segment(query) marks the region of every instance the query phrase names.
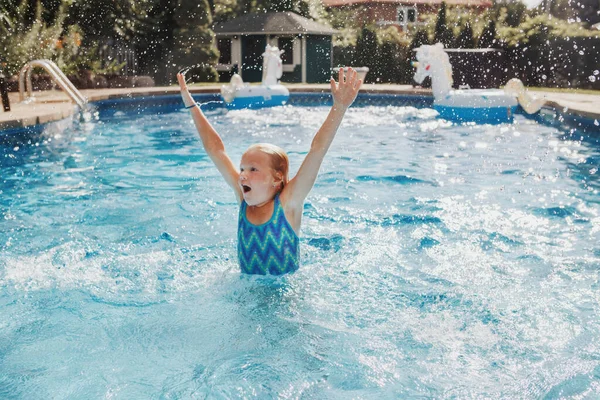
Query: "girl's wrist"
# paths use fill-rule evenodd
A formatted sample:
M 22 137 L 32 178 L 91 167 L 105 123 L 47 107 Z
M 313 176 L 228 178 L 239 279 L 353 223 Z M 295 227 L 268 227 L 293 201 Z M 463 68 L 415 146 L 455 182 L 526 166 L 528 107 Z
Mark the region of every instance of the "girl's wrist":
M 345 106 L 334 103 L 332 107 L 334 110 L 344 112 L 347 110 L 348 106 Z

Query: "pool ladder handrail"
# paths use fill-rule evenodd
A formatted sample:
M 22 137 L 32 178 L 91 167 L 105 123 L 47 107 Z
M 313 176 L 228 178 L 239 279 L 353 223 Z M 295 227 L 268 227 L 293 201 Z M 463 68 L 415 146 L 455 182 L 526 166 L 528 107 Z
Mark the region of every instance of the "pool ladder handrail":
M 22 102 L 29 98 L 33 98 L 32 93 L 32 83 L 31 78 L 33 67 L 40 67 L 47 71 L 53 79 L 61 88 L 80 108 L 84 108 L 88 101 L 75 87 L 73 84 L 53 61 L 45 59 L 39 59 L 28 62 L 20 71 L 19 78 L 19 85 L 20 101 Z M 25 76 L 27 80 L 27 96 L 25 96 Z

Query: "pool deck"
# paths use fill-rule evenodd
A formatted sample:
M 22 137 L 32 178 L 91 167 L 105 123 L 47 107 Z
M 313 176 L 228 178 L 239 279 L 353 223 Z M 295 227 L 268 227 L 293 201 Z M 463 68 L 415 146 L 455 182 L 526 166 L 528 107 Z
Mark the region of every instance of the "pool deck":
M 0 107 L 0 129 L 18 128 L 60 120 L 68 117 L 78 110 L 62 91 L 52 90 L 48 91 L 34 92 L 35 101 L 28 104 L 19 103 L 19 93 L 9 93 L 11 112 L 4 112 Z M 600 91 L 596 94 L 583 94 L 575 93 L 542 91 L 537 90 L 529 92 L 538 97 L 544 96 L 547 101 L 546 108 L 553 109 L 559 112 L 591 119 L 600 120 Z M 177 85 L 168 87 L 136 88 L 90 89 L 80 91 L 92 102 L 101 100 L 147 96 L 176 95 L 179 91 Z M 431 96 L 431 90 L 416 88 L 409 85 L 365 84 L 361 89 L 361 93 L 371 93 L 422 96 Z M 306 92 L 329 93 L 329 84 L 288 84 L 289 92 Z M 220 85 L 190 86 L 190 91 L 195 94 L 206 93 L 219 93 Z

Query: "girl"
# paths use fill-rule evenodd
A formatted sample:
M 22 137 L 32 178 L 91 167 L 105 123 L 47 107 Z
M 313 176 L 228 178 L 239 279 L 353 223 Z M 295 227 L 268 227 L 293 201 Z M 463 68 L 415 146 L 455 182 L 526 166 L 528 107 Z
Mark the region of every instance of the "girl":
M 304 201 L 314 184 L 321 164 L 332 142 L 347 109 L 355 100 L 362 81 L 357 76 L 357 72 L 350 68 L 345 77 L 344 70 L 340 67 L 338 84 L 333 78 L 330 80 L 333 105 L 325 121 L 314 137 L 310 150 L 294 178 L 288 180 L 289 161 L 286 153 L 279 147 L 269 144 L 257 144 L 252 146 L 242 155 L 239 171 L 225 151 L 221 138 L 211 125 L 189 93 L 184 77 L 180 72 L 177 76 L 185 106 L 190 109 L 205 150 L 235 194 L 240 205 L 238 224 L 238 256 L 242 272 L 250 274 L 267 274 L 280 275 L 297 270 L 299 266 L 299 237 Z

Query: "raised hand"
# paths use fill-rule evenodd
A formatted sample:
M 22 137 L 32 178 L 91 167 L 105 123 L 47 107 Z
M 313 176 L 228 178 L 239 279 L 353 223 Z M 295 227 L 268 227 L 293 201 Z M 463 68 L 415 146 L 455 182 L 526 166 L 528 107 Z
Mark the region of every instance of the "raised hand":
M 331 85 L 331 91 L 334 102 L 334 108 L 341 108 L 346 109 L 354 102 L 363 80 L 358 79 L 358 73 L 353 68 L 349 68 L 348 72 L 345 74 L 343 68 L 340 68 L 338 82 L 336 82 L 332 77 L 330 81 Z
M 179 84 L 183 101 L 186 107 L 189 107 L 195 104 L 195 102 L 190 94 L 185 81 L 185 77 L 183 74 L 179 73 L 177 75 L 177 79 Z

